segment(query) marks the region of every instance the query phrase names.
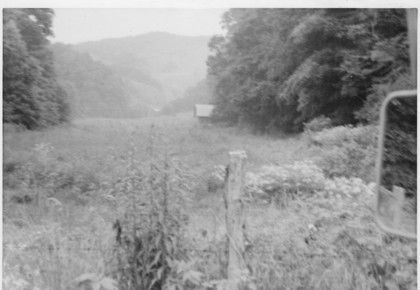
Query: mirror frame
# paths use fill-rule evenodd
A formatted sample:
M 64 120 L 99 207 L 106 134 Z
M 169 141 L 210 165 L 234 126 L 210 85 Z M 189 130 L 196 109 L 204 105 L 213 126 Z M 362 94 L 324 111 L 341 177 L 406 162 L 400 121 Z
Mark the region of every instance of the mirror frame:
M 389 94 L 385 99 L 381 107 L 380 118 L 379 134 L 378 143 L 378 150 L 376 164 L 376 206 L 375 219 L 380 228 L 386 232 L 405 237 L 413 239 L 417 239 L 417 233 L 411 233 L 396 229 L 391 228 L 384 224 L 381 220 L 379 214 L 379 190 L 381 182 L 383 161 L 384 153 L 385 129 L 387 118 L 387 108 L 389 104 L 392 100 L 396 98 L 407 97 L 411 97 L 415 96 L 417 100 L 417 90 L 403 90 L 401 91 L 396 91 Z

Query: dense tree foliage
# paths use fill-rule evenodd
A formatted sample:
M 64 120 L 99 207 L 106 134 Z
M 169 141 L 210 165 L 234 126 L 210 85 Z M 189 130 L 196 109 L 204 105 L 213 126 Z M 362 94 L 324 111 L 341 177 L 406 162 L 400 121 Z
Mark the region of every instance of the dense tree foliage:
M 3 16 L 3 121 L 20 125 L 30 129 L 39 128 L 57 124 L 66 121 L 69 113 L 66 92 L 57 84 L 54 71 L 52 54 L 49 48 L 48 36 L 52 36 L 52 25 L 53 9 L 3 9 Z
M 247 123 L 259 130 L 279 129 L 291 132 L 302 130 L 304 124 L 321 115 L 331 118 L 333 125 L 352 124 L 359 122 L 374 122 L 377 118 L 377 107 L 390 89 L 410 86 L 408 71 L 409 62 L 405 13 L 404 9 L 232 9 L 224 14 L 222 22 L 226 30 L 226 36 L 214 36 L 209 44 L 212 53 L 208 59 L 208 74 L 216 79 L 214 97 L 217 105 L 214 118 L 232 124 Z

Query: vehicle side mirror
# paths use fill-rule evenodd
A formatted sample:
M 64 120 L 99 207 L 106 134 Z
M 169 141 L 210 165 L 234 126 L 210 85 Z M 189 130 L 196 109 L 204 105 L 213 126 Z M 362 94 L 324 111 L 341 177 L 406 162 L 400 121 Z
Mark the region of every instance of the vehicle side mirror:
M 377 222 L 381 228 L 387 232 L 411 238 L 416 238 L 417 217 L 417 90 L 411 91 L 400 91 L 391 93 L 385 100 L 381 109 L 379 138 L 378 145 L 378 158 L 376 163 L 377 173 L 377 203 L 376 216 Z

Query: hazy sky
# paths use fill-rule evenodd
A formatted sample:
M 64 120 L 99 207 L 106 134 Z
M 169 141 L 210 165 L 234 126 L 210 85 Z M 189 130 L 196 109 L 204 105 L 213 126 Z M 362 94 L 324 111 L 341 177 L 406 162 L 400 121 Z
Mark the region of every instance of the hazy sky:
M 184 35 L 210 35 L 222 33 L 220 22 L 221 16 L 226 9 L 189 9 L 173 8 L 169 9 L 157 8 L 134 8 L 118 9 L 112 8 L 108 9 L 68 8 L 55 8 L 54 28 L 55 38 L 51 40 L 55 42 L 74 43 L 92 40 L 107 38 L 121 37 L 141 34 L 154 31 L 161 31 Z

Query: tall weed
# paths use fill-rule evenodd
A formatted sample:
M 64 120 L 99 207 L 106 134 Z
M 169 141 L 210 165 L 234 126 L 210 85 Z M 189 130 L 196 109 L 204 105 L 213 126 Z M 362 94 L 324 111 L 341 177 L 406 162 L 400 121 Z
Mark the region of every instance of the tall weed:
M 188 189 L 183 181 L 182 169 L 166 153 L 163 158 L 156 155 L 147 162 L 140 163 L 135 157 L 136 156 L 134 143 L 132 143 L 128 152 L 126 175 L 114 185 L 113 193 L 116 200 L 119 216 L 114 225 L 115 235 L 114 258 L 115 267 L 114 276 L 118 282 L 120 289 L 164 289 L 172 281 L 174 271 L 179 274 L 179 263 L 187 258 L 183 244 L 183 227 L 187 221 L 182 208 L 186 203 L 186 193 Z

